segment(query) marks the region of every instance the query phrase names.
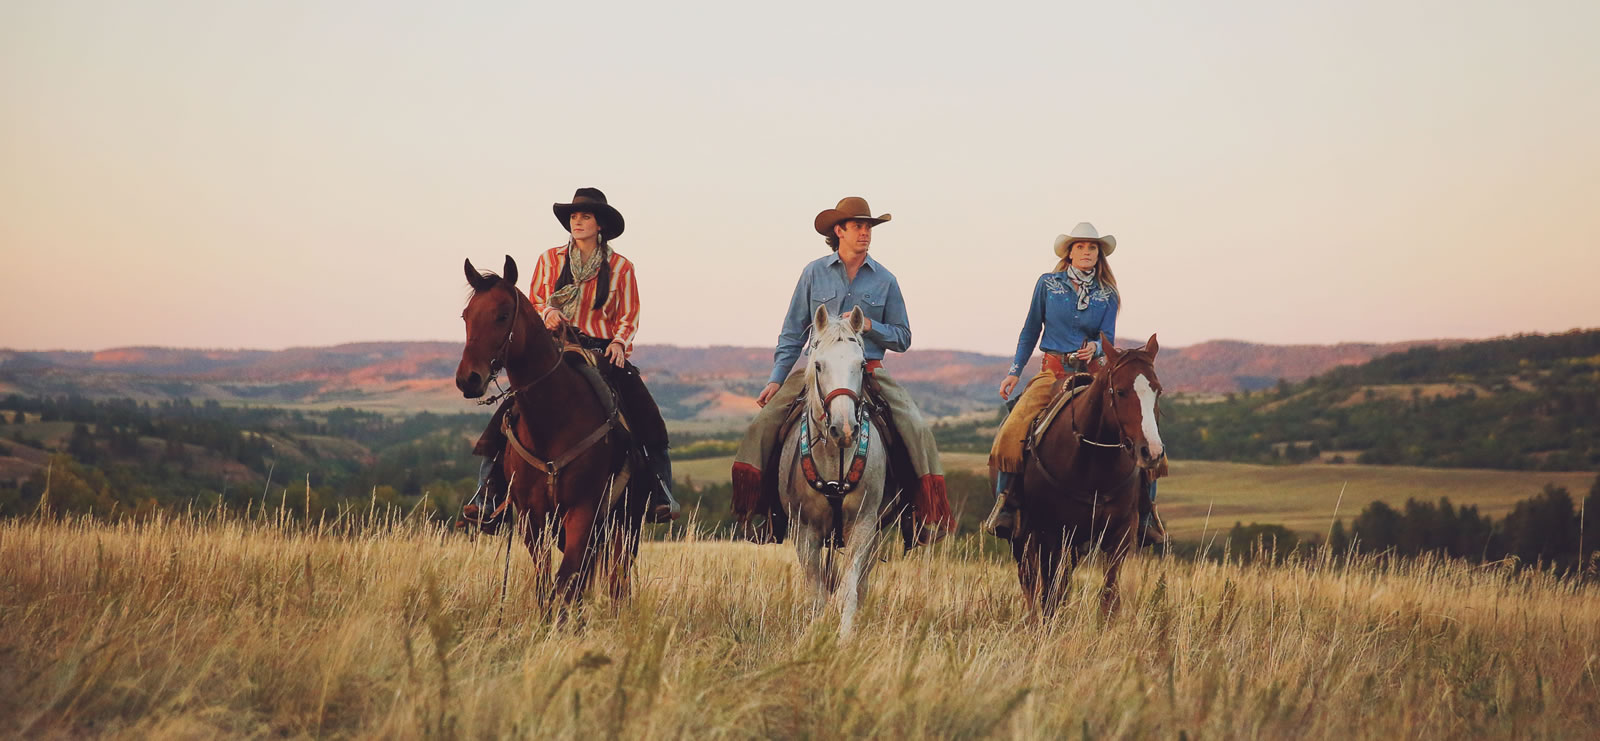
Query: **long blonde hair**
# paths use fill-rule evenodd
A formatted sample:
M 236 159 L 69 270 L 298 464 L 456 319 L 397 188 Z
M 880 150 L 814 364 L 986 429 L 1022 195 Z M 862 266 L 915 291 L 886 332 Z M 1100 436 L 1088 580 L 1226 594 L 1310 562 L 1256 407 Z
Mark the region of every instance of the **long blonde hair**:
M 1109 287 L 1114 295 L 1120 300 L 1120 293 L 1112 270 L 1104 254 L 1097 254 L 1096 277 L 1099 282 Z M 1054 272 L 1064 272 L 1070 264 L 1070 245 L 1069 247 L 1068 256 L 1060 259 L 1055 267 Z

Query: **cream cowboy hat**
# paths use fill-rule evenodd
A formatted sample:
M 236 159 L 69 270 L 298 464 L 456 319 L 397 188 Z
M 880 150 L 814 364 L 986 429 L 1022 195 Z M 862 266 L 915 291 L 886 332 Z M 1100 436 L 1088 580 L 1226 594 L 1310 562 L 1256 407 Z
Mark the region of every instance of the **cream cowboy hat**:
M 1088 222 L 1079 222 L 1069 234 L 1058 235 L 1055 239 L 1054 246 L 1054 252 L 1059 257 L 1067 257 L 1069 245 L 1078 241 L 1091 241 L 1099 243 L 1101 248 L 1101 255 L 1109 255 L 1113 253 L 1116 246 L 1116 240 L 1114 236 L 1108 235 L 1101 236 L 1093 225 Z
M 891 214 L 885 214 L 875 217 L 871 216 L 871 210 L 866 201 L 859 197 L 846 197 L 838 202 L 835 208 L 822 211 L 814 218 L 814 228 L 820 234 L 827 237 L 834 236 L 833 227 L 841 222 L 849 220 L 859 220 L 874 226 L 892 219 Z

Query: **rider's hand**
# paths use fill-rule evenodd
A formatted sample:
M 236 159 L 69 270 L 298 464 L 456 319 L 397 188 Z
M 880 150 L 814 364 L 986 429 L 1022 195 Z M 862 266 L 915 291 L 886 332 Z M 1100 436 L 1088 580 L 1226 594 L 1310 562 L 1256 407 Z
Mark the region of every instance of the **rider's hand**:
M 1079 360 L 1086 364 L 1093 359 L 1095 352 L 1093 343 L 1086 343 L 1075 355 Z
M 626 354 L 621 343 L 617 342 L 612 342 L 606 348 L 605 353 L 605 357 L 611 361 L 617 367 L 622 367 L 626 361 Z
M 549 309 L 544 316 L 544 322 L 545 326 L 549 331 L 554 332 L 559 329 L 563 321 L 563 317 L 559 310 Z
M 773 382 L 767 385 L 760 393 L 755 400 L 759 407 L 764 407 L 779 390 L 780 384 Z
M 1002 399 L 1008 399 L 1020 379 L 1018 375 L 1007 375 L 999 387 L 999 392 Z

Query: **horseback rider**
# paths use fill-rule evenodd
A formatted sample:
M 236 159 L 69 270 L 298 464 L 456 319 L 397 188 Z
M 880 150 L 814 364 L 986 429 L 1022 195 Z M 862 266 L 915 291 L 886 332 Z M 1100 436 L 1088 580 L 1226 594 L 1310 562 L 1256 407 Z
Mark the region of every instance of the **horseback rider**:
M 613 250 L 610 243 L 624 232 L 625 219 L 598 188 L 578 188 L 571 203 L 553 203 L 554 216 L 570 234 L 567 243 L 542 253 L 534 269 L 527 297 L 547 329 L 560 338 L 564 328 L 581 347 L 598 355 L 601 374 L 615 392 L 632 438 L 651 475 L 646 485 L 651 500 L 648 512 L 649 522 L 666 522 L 676 518 L 680 509 L 671 492 L 672 474 L 667 430 L 663 419 L 637 368 L 629 361 L 639 320 L 640 304 L 632 262 Z M 498 419 L 510 402 L 508 398 L 473 451 L 486 458 L 480 467 L 478 493 L 463 511 L 464 520 L 477 523 L 486 532 L 494 532 L 502 518 L 499 507 L 508 489 L 497 460 L 505 446 Z
M 791 371 L 806 344 L 816 308 L 824 305 L 833 316 L 854 309 L 867 319 L 861 333 L 867 372 L 873 378 L 908 457 L 915 483 L 903 482 L 919 521 L 918 539 L 927 544 L 954 530 L 938 451 L 931 429 L 911 397 L 880 365 L 886 350 L 905 352 L 912 341 L 906 306 L 895 275 L 868 254 L 874 226 L 891 220 L 889 213 L 874 217 L 864 198 L 847 197 L 815 216 L 813 227 L 823 237 L 833 253 L 806 264 L 796 286 L 778 338 L 769 382 L 755 400 L 761 408 L 739 446 L 732 469 L 734 512 L 744 518 L 757 514 L 784 517 L 763 483 L 763 473 L 780 438 L 788 410 L 804 390 L 804 367 Z
M 1069 234 L 1056 237 L 1053 250 L 1060 259 L 1054 270 L 1038 277 L 1011 366 L 999 389 L 1002 398 L 1009 398 L 1020 380 L 1020 374 L 1037 345 L 1044 353 L 1041 371 L 1028 382 L 996 435 L 989 461 L 997 471 L 996 503 L 983 528 L 997 537 L 1009 538 L 1016 525 L 1017 498 L 1013 488 L 1023 464 L 1025 440 L 1040 412 L 1052 401 L 1056 381 L 1073 373 L 1087 373 L 1098 358 L 1103 362 L 1104 352 L 1097 338 L 1103 335 L 1108 342 L 1113 342 L 1120 297 L 1115 277 L 1106 259 L 1117 248 L 1113 235 L 1101 236 L 1092 224 L 1082 221 Z M 1143 534 L 1147 542 L 1165 542 L 1165 533 L 1154 511 L 1155 481 L 1152 477 L 1147 488 L 1147 506 L 1141 506 Z

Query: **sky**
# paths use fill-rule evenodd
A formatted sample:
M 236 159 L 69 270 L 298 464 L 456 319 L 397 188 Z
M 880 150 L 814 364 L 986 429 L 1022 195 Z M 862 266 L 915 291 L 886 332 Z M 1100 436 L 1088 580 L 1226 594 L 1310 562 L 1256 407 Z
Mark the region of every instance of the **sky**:
M 875 231 L 871 254 L 900 279 L 916 346 L 1010 354 L 1036 278 L 1054 266 L 1053 238 L 1085 220 L 1119 240 L 1112 262 L 1124 296 L 1119 333 L 1178 346 L 1222 338 L 1279 344 L 1487 337 L 1600 325 L 1600 44 L 1600 4 L 1591 0 L 1338 2 L 750 3 L 277 2 L 12 0 L 0 4 L 0 348 L 85 350 L 134 345 L 268 349 L 354 341 L 462 340 L 463 258 L 496 271 L 510 254 L 528 276 L 539 253 L 566 240 L 549 207 L 582 186 L 600 187 L 628 221 L 614 247 L 635 262 L 644 304 L 639 343 L 771 346 L 802 265 L 828 253 L 811 219 L 848 194 L 895 218 Z

